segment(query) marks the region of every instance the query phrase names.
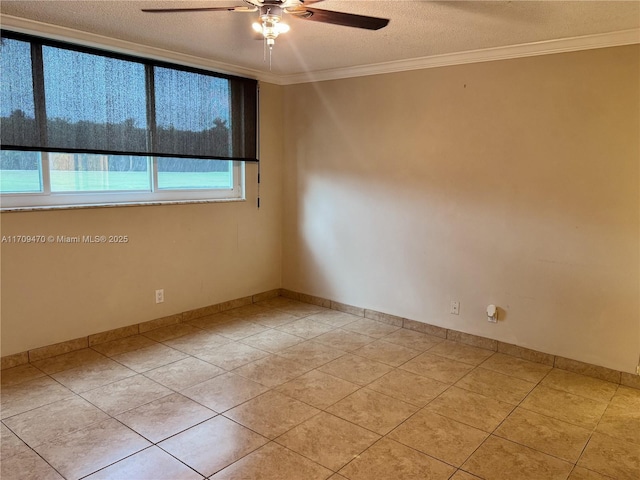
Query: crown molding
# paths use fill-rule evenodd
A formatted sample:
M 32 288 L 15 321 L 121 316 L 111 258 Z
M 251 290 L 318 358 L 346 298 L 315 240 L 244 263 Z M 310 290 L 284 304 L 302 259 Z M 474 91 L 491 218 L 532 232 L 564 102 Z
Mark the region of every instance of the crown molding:
M 280 76 L 280 84 L 285 85 L 323 81 L 423 69 L 519 58 L 619 46 L 635 44 L 640 43 L 640 28 L 609 33 L 598 34 L 522 44 L 437 55 L 352 67 Z
M 640 43 L 640 28 L 621 31 L 490 48 L 437 55 L 359 66 L 283 75 L 266 72 L 208 59 L 82 31 L 8 15 L 1 15 L 0 20 L 2 27 L 21 33 L 44 36 L 61 41 L 71 41 L 95 48 L 107 48 L 113 51 L 163 61 L 169 61 L 183 65 L 252 78 L 269 83 L 280 85 L 288 85 L 323 81 L 423 69 L 510 59 L 636 44 Z

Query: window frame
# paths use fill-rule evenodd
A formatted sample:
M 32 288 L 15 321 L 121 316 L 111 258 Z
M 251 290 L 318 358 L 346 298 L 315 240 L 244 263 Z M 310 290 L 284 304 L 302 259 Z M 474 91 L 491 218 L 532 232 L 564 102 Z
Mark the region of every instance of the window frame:
M 116 152 L 96 151 L 76 151 L 63 149 L 47 148 L 48 153 L 40 150 L 40 176 L 42 192 L 0 192 L 0 211 L 26 209 L 40 209 L 91 206 L 142 205 L 169 203 L 191 203 L 237 201 L 246 201 L 245 178 L 246 162 L 259 164 L 259 94 L 259 85 L 256 81 L 255 92 L 255 127 L 251 135 L 255 135 L 255 150 L 256 158 L 214 157 L 200 161 L 232 161 L 233 188 L 229 189 L 221 188 L 188 188 L 162 189 L 158 188 L 158 159 L 169 155 L 158 156 L 134 154 L 147 159 L 151 186 L 150 190 L 102 191 L 84 192 L 51 192 L 49 153 L 81 153 L 118 155 Z M 214 77 L 247 81 L 255 81 L 250 79 L 222 73 L 205 68 L 191 66 L 112 50 L 107 46 L 88 46 L 70 41 L 61 41 L 38 34 L 26 34 L 3 28 L 1 33 L 8 38 L 25 41 L 35 41 L 44 46 L 59 47 L 78 52 L 96 54 L 127 61 L 141 62 L 149 68 L 167 68 L 200 74 L 207 74 Z M 28 147 L 15 149 L 30 151 L 36 150 Z M 15 150 L 9 145 L 5 150 Z M 196 158 L 185 154 L 184 158 Z M 133 152 L 123 152 L 120 154 L 130 154 Z
M 21 209 L 58 208 L 87 206 L 109 206 L 142 205 L 170 203 L 193 203 L 231 201 L 245 201 L 245 167 L 244 162 L 232 161 L 232 172 L 233 188 L 229 189 L 225 188 L 162 189 L 158 188 L 158 174 L 157 165 L 159 157 L 147 157 L 150 186 L 150 190 L 124 190 L 102 191 L 72 192 L 52 192 L 50 180 L 50 161 L 48 152 L 40 152 L 40 175 L 42 191 L 38 192 L 14 192 L 0 193 L 0 211 Z

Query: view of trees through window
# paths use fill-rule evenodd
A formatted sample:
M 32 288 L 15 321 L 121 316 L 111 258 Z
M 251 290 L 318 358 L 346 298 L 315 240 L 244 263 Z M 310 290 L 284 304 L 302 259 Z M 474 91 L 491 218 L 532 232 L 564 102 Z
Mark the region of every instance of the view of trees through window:
M 152 167 L 149 157 L 133 155 L 117 155 L 49 153 L 50 187 L 51 192 L 153 190 Z M 158 189 L 174 189 L 233 188 L 232 161 L 206 160 L 163 157 L 157 159 Z M 0 154 L 0 193 L 43 192 L 41 155 L 37 152 L 3 150 Z M 55 131 L 70 132 L 84 144 L 90 144 L 92 138 L 107 135 L 111 137 L 140 139 L 143 143 L 147 131 L 136 126 L 132 118 L 118 124 L 107 124 L 84 121 L 74 122 L 56 118 L 48 122 L 47 129 L 55 137 Z M 180 131 L 172 127 L 157 129 L 175 142 L 184 144 L 186 153 L 193 149 L 193 143 L 199 141 L 212 144 L 208 149 L 227 151 L 230 140 L 230 132 L 225 120 L 215 118 L 213 127 L 197 133 Z M 36 131 L 34 118 L 30 118 L 21 110 L 15 110 L 7 117 L 0 117 L 1 126 L 6 136 L 25 135 Z

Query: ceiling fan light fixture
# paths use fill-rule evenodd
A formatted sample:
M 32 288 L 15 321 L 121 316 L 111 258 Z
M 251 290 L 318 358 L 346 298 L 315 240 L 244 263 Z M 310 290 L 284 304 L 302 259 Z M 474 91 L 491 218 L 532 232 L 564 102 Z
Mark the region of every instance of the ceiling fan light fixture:
M 276 39 L 280 34 L 288 32 L 290 29 L 289 25 L 281 23 L 282 13 L 282 8 L 271 5 L 261 7 L 260 22 L 255 22 L 251 25 L 255 31 L 262 34 L 270 48 L 274 45 Z
M 276 38 L 280 34 L 288 32 L 290 30 L 290 26 L 288 24 L 280 23 L 263 22 L 263 23 L 254 22 L 251 27 L 257 32 L 261 34 L 266 38 Z

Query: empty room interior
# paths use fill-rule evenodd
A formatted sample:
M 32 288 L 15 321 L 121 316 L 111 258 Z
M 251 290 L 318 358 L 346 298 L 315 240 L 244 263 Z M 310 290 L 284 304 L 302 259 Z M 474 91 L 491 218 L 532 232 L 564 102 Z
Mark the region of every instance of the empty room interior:
M 253 480 L 637 480 L 640 476 L 640 1 L 352 1 L 344 0 L 2 1 L 0 208 L 2 479 Z

